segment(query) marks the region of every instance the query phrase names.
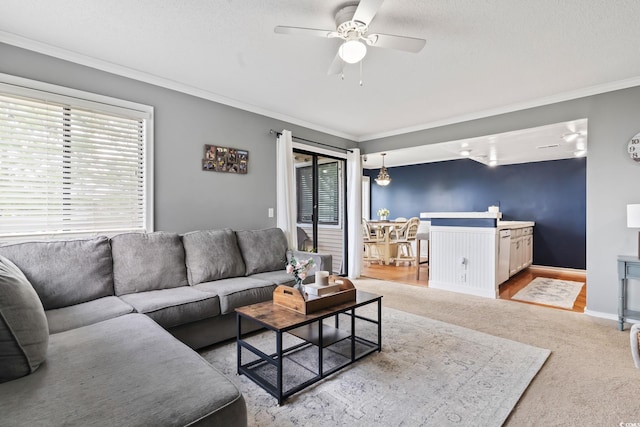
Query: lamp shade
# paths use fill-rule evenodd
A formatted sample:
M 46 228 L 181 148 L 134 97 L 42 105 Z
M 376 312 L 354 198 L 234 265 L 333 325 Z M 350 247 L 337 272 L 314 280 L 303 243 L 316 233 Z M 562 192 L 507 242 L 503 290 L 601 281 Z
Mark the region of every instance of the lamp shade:
M 627 228 L 640 228 L 640 204 L 631 204 L 627 206 Z

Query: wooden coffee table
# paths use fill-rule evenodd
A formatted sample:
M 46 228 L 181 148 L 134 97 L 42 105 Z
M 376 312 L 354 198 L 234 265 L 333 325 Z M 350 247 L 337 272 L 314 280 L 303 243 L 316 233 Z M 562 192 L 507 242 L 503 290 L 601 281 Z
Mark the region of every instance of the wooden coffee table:
M 381 296 L 361 291 L 356 291 L 356 300 L 327 308 L 307 315 L 301 314 L 291 309 L 274 304 L 270 301 L 237 308 L 237 373 L 245 375 L 276 398 L 279 405 L 291 395 L 350 365 L 372 353 L 381 351 Z M 242 333 L 242 323 L 247 322 L 254 322 L 275 333 L 275 351 L 269 351 L 250 341 L 253 335 Z M 357 309 L 373 303 L 377 303 L 377 320 L 356 313 Z M 247 354 L 252 360 L 243 362 L 243 349 Z M 284 343 L 285 339 L 291 343 Z M 272 341 L 269 347 L 273 348 Z

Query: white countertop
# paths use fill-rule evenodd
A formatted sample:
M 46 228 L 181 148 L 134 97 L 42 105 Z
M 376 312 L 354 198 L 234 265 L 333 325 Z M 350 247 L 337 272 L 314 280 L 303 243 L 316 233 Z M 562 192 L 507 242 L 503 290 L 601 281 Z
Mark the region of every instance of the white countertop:
M 535 226 L 535 222 L 529 221 L 498 221 L 497 224 L 497 228 L 500 229 L 514 229 L 527 227 L 531 227 Z

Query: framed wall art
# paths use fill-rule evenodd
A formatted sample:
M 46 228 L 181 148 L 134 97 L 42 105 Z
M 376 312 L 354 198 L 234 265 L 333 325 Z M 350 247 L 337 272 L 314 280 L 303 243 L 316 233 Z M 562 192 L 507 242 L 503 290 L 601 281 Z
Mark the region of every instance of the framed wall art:
M 204 145 L 204 157 L 202 160 L 202 170 L 209 171 L 243 174 L 247 174 L 248 170 L 248 159 L 249 155 L 248 151 L 234 148 L 211 145 Z

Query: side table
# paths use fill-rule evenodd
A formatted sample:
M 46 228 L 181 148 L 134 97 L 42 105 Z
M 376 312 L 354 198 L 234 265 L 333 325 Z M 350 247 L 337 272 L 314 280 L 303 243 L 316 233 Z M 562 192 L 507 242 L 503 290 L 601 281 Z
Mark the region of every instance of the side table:
M 624 330 L 624 322 L 625 318 L 632 317 L 636 319 L 640 319 L 640 311 L 631 310 L 627 309 L 627 295 L 628 279 L 640 279 L 640 259 L 635 256 L 626 256 L 620 255 L 618 258 L 618 274 L 619 278 L 618 301 L 618 330 Z

